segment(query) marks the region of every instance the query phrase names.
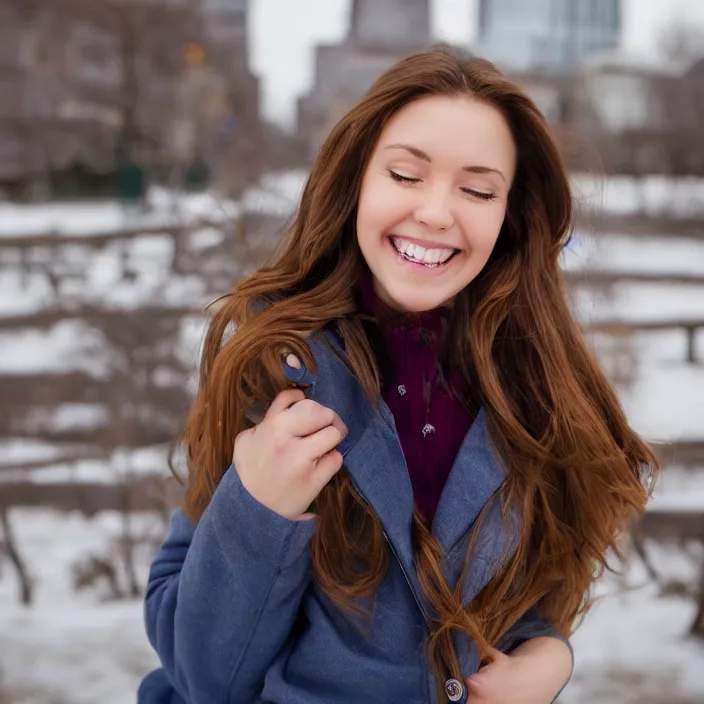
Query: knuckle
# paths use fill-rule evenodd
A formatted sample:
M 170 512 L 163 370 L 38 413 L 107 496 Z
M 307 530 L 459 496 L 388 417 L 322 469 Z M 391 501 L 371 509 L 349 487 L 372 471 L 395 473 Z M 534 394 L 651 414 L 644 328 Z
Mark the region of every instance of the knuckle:
M 279 454 L 285 450 L 288 444 L 288 435 L 283 428 L 276 424 L 272 429 L 268 439 L 272 449 L 278 454 Z
M 247 429 L 249 430 L 244 430 L 238 433 L 235 437 L 233 445 L 234 449 L 240 449 L 245 446 L 248 440 L 251 435 L 251 430 Z
M 305 397 L 302 391 L 296 391 L 304 396 L 297 404 L 301 412 L 306 414 L 310 414 L 315 408 L 315 402 Z

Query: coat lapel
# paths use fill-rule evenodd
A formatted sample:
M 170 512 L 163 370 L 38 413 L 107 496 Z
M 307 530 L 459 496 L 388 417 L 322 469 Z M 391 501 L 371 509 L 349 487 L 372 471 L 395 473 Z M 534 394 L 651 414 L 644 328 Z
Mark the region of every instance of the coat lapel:
M 464 439 L 453 465 L 442 493 L 432 525 L 432 531 L 446 553 L 450 552 L 460 539 L 469 529 L 490 497 L 499 489 L 505 478 L 505 472 L 490 445 L 487 432 L 485 412 L 482 408 Z
M 378 399 L 379 409 L 373 407 L 362 388 L 333 350 L 342 351 L 336 338 L 330 333 L 319 334 L 308 340 L 318 368 L 308 397 L 334 410 L 348 427 L 349 434 L 337 449 L 344 455 L 346 469 L 355 487 L 379 518 L 390 546 L 401 566 L 421 610 L 428 614 L 414 565 L 411 530 L 414 507 L 413 493 L 402 449 L 399 442 L 393 417 L 383 399 Z
M 414 503 L 412 486 L 392 414 L 382 398 L 378 400 L 378 410 L 371 404 L 362 388 L 339 356 L 345 354 L 336 336 L 327 330 L 309 338 L 308 343 L 317 365 L 317 373 L 304 372 L 309 397 L 337 412 L 350 432 L 338 448 L 345 458 L 345 466 L 355 487 L 379 518 L 390 546 L 396 557 L 423 613 L 428 617 L 429 609 L 424 599 L 414 564 L 411 531 Z M 505 472 L 489 443 L 485 412 L 481 410 L 461 445 L 441 497 L 431 529 L 447 556 L 446 572 L 449 585 L 454 586 L 462 571 L 472 526 L 485 504 L 499 489 L 505 478 Z M 501 503 L 497 500 L 487 515 L 476 543 L 475 553 L 462 590 L 463 603 L 467 604 L 481 589 L 515 547 L 502 517 Z

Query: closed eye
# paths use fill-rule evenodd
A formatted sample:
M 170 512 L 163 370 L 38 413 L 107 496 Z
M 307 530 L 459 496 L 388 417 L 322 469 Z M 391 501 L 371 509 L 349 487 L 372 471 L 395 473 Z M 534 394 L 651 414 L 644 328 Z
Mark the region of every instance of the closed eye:
M 416 183 L 421 181 L 421 179 L 412 177 L 405 176 L 394 171 L 388 168 L 388 172 L 392 179 L 398 182 L 405 183 Z
M 421 182 L 420 178 L 405 176 L 388 168 L 388 173 L 392 179 L 400 183 L 412 184 Z M 476 191 L 475 189 L 461 188 L 462 192 L 482 200 L 490 201 L 496 198 L 496 193 Z
M 461 188 L 462 191 L 467 194 L 480 199 L 488 201 L 494 200 L 496 198 L 496 194 L 489 192 L 483 192 L 472 189 L 465 188 Z

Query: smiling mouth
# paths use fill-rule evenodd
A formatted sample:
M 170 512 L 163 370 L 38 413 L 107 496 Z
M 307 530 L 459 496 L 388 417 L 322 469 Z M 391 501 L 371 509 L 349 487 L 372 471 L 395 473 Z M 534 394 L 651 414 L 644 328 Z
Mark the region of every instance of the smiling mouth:
M 452 248 L 440 247 L 431 249 L 427 249 L 414 244 L 401 237 L 389 236 L 389 241 L 398 254 L 409 262 L 433 269 L 446 266 L 461 250 Z

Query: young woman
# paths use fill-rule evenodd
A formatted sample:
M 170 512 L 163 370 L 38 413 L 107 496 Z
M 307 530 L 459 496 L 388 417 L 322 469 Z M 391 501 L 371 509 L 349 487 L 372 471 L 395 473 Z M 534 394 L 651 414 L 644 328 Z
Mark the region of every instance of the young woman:
M 312 169 L 283 252 L 269 265 L 239 283 L 215 312 L 205 344 L 199 388 L 183 439 L 190 473 L 185 504 L 173 517 L 171 532 L 153 565 L 146 600 L 147 633 L 163 665 L 140 686 L 140 703 L 412 704 L 467 700 L 475 704 L 548 704 L 570 678 L 572 657 L 567 638 L 575 619 L 586 610 L 588 591 L 632 512 L 642 511 L 649 497 L 640 475 L 658 470 L 653 453 L 629 427 L 615 394 L 581 337 L 567 305 L 558 259 L 571 230 L 572 200 L 567 176 L 545 120 L 528 96 L 489 63 L 437 46 L 406 58 L 387 71 L 332 131 Z

